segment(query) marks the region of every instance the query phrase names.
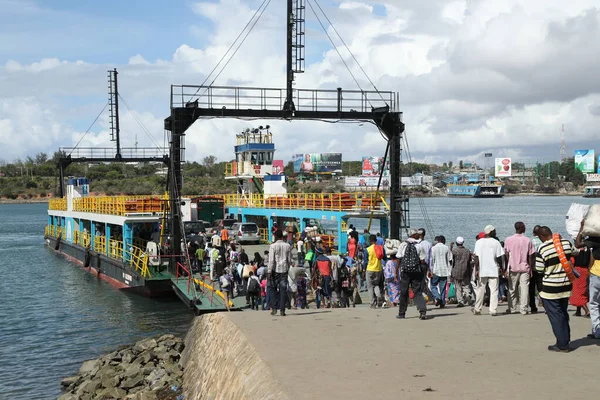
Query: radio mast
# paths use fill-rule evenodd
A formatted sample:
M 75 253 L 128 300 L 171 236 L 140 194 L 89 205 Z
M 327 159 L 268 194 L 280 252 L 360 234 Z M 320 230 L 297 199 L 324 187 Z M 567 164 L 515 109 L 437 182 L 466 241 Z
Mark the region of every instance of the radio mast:
M 566 144 L 564 130 L 564 124 L 562 124 L 561 131 L 561 136 L 560 155 L 560 160 L 561 162 L 565 161 L 566 157 Z

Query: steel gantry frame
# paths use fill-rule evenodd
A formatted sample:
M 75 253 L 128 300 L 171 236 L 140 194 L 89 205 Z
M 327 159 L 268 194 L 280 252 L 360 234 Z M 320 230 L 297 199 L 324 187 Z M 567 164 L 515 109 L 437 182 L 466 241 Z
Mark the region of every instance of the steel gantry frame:
M 319 90 L 293 89 L 295 64 L 294 60 L 295 10 L 299 7 L 298 0 L 287 0 L 287 76 L 286 89 L 218 86 L 171 85 L 171 114 L 165 120 L 164 129 L 170 132 L 170 152 L 169 189 L 171 201 L 173 242 L 175 246 L 181 241 L 180 223 L 181 215 L 176 211 L 183 183 L 182 176 L 182 163 L 184 159 L 184 150 L 183 142 L 186 131 L 196 120 L 210 118 L 265 119 L 348 121 L 372 121 L 385 136 L 388 141 L 390 164 L 390 237 L 400 239 L 400 229 L 407 227 L 403 225 L 403 209 L 406 198 L 401 191 L 401 144 L 405 126 L 402 120 L 402 113 L 397 110 L 398 97 L 396 93 L 375 91 Z

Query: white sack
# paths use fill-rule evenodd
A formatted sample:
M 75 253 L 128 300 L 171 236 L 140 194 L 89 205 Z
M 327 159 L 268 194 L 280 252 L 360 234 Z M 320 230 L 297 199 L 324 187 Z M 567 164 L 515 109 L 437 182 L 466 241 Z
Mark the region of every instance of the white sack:
M 600 236 L 600 204 L 595 204 L 590 207 L 588 212 L 585 218 L 585 223 L 584 228 L 582 232 L 583 236 L 596 236 L 596 237 Z
M 575 240 L 580 228 L 581 222 L 587 214 L 590 206 L 576 203 L 572 203 L 570 207 L 566 216 L 566 230 L 569 235 Z

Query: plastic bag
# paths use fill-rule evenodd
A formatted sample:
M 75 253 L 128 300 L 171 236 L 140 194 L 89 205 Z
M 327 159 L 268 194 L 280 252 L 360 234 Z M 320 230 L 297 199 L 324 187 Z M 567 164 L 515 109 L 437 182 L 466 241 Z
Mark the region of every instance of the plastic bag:
M 590 206 L 576 203 L 572 203 L 567 213 L 566 218 L 566 230 L 569 235 L 574 239 L 575 239 L 580 229 L 581 221 L 585 218 L 588 213 Z
M 450 283 L 450 286 L 448 292 L 448 297 L 449 299 L 453 299 L 456 298 L 456 290 L 455 283 Z
M 600 204 L 593 204 L 589 209 L 585 218 L 585 224 L 582 232 L 583 236 L 593 236 L 597 237 L 600 236 Z

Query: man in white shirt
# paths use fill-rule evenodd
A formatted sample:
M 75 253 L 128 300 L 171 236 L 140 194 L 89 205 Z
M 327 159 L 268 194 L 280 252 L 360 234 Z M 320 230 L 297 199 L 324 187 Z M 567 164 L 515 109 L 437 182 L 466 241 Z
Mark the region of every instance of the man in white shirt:
M 449 248 L 445 245 L 446 240 L 444 236 L 439 236 L 436 238 L 437 244 L 431 248 L 431 255 L 432 263 L 431 270 L 432 274 L 431 283 L 431 291 L 435 300 L 435 305 L 444 308 L 446 304 L 446 291 L 448 276 L 450 276 L 452 259 L 452 254 Z
M 490 291 L 490 300 L 489 313 L 493 316 L 497 316 L 498 297 L 499 269 L 502 264 L 502 260 L 504 252 L 499 241 L 495 239 L 496 231 L 492 225 L 489 225 L 484 228 L 485 237 L 477 241 L 474 249 L 475 275 L 477 284 L 476 291 L 476 302 L 472 312 L 476 315 L 480 315 L 483 305 L 486 285 L 489 285 Z

